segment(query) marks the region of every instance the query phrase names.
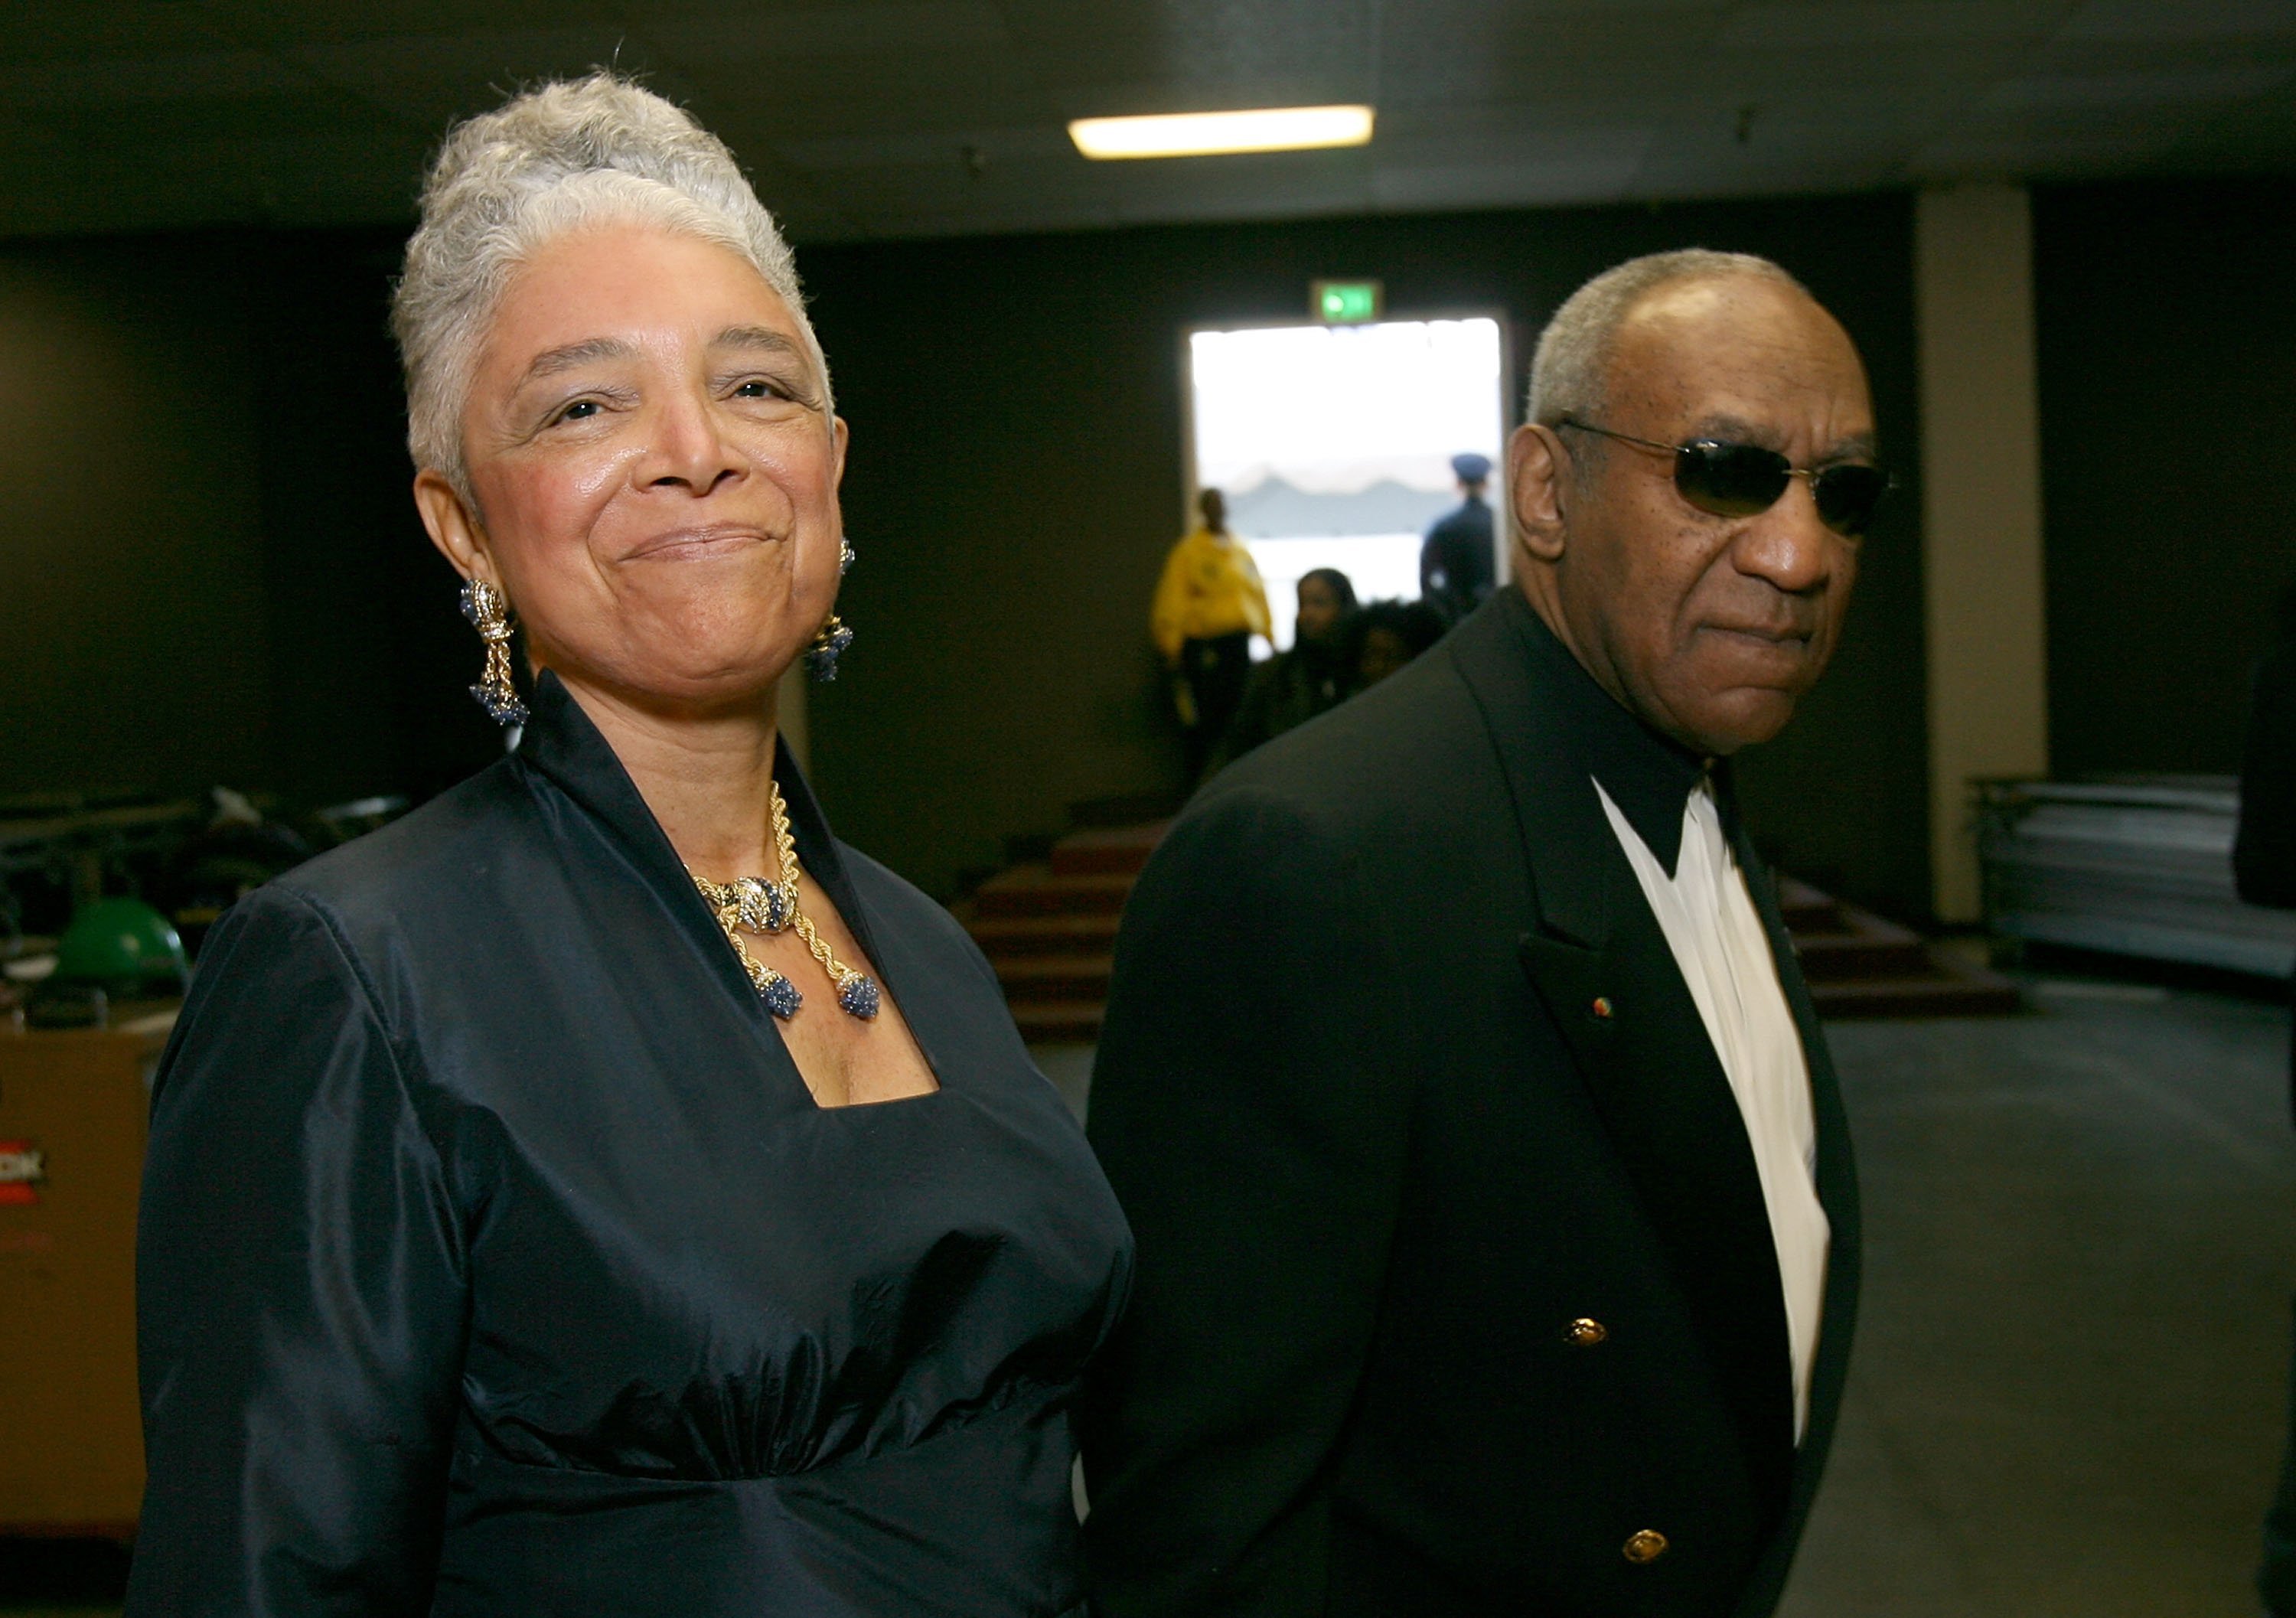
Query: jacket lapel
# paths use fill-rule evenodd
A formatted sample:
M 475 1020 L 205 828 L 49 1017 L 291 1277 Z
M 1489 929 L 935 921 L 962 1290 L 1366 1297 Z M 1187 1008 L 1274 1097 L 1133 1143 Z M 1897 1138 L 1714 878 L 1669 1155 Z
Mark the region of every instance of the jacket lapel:
M 1550 689 L 1526 603 L 1506 589 L 1444 642 L 1480 708 L 1509 786 L 1533 882 L 1536 915 L 1518 943 L 1522 965 L 1563 1039 L 1687 1301 L 1700 1340 L 1743 1435 L 1747 1460 L 1767 1497 L 1784 1504 L 1794 1458 L 1790 1343 L 1767 1211 L 1739 1109 L 1683 977 L 1601 808 L 1587 768 L 1559 713 L 1579 693 Z

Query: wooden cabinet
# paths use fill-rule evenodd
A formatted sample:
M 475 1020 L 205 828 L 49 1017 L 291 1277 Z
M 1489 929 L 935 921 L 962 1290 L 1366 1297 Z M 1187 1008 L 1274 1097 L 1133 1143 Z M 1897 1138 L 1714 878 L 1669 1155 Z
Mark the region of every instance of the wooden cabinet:
M 119 1022 L 105 1031 L 24 1031 L 0 1023 L 0 1534 L 129 1536 L 139 1511 L 144 1472 L 135 1370 L 134 1261 L 137 1197 L 147 1128 L 149 1077 L 175 1017 L 171 1008 Z

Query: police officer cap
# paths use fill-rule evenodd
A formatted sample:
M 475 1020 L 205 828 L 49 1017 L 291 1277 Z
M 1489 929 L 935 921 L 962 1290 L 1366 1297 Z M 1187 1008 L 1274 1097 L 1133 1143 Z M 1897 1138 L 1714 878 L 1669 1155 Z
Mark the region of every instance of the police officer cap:
M 1488 456 L 1476 453 L 1469 452 L 1453 456 L 1450 464 L 1456 476 L 1460 481 L 1472 484 L 1488 480 L 1492 464 Z

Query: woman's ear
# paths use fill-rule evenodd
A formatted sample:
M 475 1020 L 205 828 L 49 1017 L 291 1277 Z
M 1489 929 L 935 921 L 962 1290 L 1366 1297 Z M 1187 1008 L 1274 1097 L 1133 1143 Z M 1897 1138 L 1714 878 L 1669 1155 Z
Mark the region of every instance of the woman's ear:
M 425 468 L 416 473 L 413 490 L 419 514 L 434 546 L 464 579 L 478 578 L 499 589 L 503 585 L 488 551 L 484 530 L 466 501 L 441 472 Z
M 1565 551 L 1568 454 L 1554 430 L 1541 423 L 1527 423 L 1515 431 L 1509 442 L 1507 456 L 1511 515 L 1516 541 L 1533 559 L 1550 563 L 1561 561 Z

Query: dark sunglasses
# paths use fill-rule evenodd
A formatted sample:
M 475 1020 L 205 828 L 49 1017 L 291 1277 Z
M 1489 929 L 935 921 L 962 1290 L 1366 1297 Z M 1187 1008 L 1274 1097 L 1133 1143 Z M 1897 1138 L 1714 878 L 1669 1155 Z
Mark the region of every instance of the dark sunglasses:
M 1894 482 L 1888 472 L 1874 465 L 1848 463 L 1815 469 L 1795 468 L 1784 455 L 1762 446 L 1708 439 L 1672 445 L 1635 437 L 1564 416 L 1555 425 L 1570 428 L 1673 456 L 1675 488 L 1687 503 L 1710 514 L 1729 518 L 1749 517 L 1767 510 L 1781 498 L 1793 478 L 1808 479 L 1820 520 L 1832 530 L 1849 538 L 1862 536 Z

